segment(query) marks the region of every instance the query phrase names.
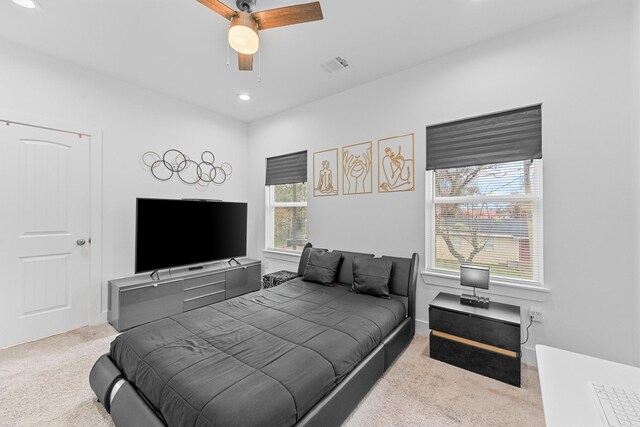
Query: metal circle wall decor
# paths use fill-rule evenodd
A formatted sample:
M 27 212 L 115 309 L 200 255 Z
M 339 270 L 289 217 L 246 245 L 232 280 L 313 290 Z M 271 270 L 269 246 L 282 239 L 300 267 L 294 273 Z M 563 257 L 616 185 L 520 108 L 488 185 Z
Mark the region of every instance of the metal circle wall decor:
M 186 184 L 194 185 L 201 180 L 201 169 L 198 163 L 192 160 L 184 160 L 178 164 L 177 169 L 177 174 L 180 179 Z
M 223 184 L 226 180 L 227 179 L 227 175 L 225 171 L 222 167 L 215 167 L 216 174 L 212 181 L 215 184 L 219 185 Z
M 145 166 L 149 168 L 151 168 L 155 162 L 160 160 L 160 156 L 156 153 L 152 151 L 146 151 L 142 156 L 142 161 Z
M 226 175 L 231 175 L 232 171 L 232 167 L 229 163 L 225 162 L 223 163 L 222 163 L 220 167 L 225 171 Z
M 187 166 L 186 164 L 182 165 L 185 161 L 189 160 L 183 153 L 178 150 L 170 149 L 165 152 L 162 159 L 168 169 L 173 169 L 174 172 L 180 172 L 183 168 Z
M 203 162 L 199 164 L 200 168 L 200 173 L 201 171 L 200 178 L 201 180 L 208 183 L 212 182 L 216 177 L 216 168 L 213 164 L 209 163 L 205 163 Z
M 168 181 L 173 175 L 175 171 L 171 168 L 167 168 L 165 163 L 161 160 L 157 160 L 152 164 L 150 169 L 153 176 L 157 179 L 163 181 Z
M 212 164 L 215 162 L 215 156 L 212 152 L 207 150 L 208 151 L 204 151 L 201 155 L 201 159 L 203 163 Z
M 149 151 L 142 154 L 142 164 L 147 167 L 155 178 L 161 181 L 169 181 L 175 174 L 183 183 L 191 185 L 195 185 L 198 190 L 206 190 L 210 183 L 217 185 L 222 185 L 230 178 L 232 171 L 231 165 L 227 162 L 223 162 L 219 166 L 215 165 L 216 157 L 212 152 L 207 150 L 201 153 L 200 158 L 200 162 L 195 161 L 177 149 L 169 149 L 161 156 L 155 152 Z

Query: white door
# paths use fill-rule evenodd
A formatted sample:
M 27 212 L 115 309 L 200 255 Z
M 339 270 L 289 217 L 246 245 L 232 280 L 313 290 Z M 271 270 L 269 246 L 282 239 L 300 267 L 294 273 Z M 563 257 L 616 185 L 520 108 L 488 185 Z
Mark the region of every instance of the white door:
M 0 348 L 51 335 L 89 324 L 89 266 L 90 190 L 90 137 L 17 124 L 8 125 L 0 122 L 0 226 Z

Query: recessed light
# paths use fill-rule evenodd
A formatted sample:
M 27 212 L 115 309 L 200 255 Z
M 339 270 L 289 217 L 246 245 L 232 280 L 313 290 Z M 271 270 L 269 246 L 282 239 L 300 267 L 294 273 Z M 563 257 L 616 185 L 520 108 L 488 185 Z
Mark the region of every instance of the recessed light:
M 38 8 L 38 4 L 33 0 L 12 0 L 14 3 L 25 8 L 32 9 Z
M 239 95 L 238 93 L 238 98 L 243 101 L 247 101 L 251 100 L 251 96 L 248 94 L 244 93 L 240 93 Z

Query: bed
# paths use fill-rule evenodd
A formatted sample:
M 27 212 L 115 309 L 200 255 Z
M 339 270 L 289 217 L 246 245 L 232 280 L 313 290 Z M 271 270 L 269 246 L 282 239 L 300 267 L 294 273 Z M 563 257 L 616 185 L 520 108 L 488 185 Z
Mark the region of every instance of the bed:
M 274 288 L 265 289 L 143 325 L 123 333 L 112 342 L 110 352 L 98 359 L 90 375 L 90 385 L 118 426 L 228 426 L 323 426 L 340 425 L 411 340 L 414 334 L 415 290 L 417 275 L 417 253 L 410 258 L 391 257 L 392 267 L 389 283 L 390 300 L 350 292 L 351 260 L 353 256 L 373 256 L 336 250 L 342 254 L 343 259 L 333 287 L 305 281 L 300 276 Z M 301 258 L 299 272 L 301 276 L 311 245 L 307 245 Z

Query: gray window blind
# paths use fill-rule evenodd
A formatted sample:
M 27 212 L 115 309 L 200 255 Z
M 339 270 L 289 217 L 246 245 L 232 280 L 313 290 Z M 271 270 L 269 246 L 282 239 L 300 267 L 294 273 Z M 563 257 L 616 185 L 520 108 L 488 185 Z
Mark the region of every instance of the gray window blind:
M 542 159 L 542 125 L 541 106 L 538 105 L 427 127 L 427 154 L 426 169 L 431 170 L 509 162 L 530 159 Z
M 269 158 L 266 159 L 266 186 L 274 185 L 300 183 L 307 181 L 307 151 L 303 151 Z

